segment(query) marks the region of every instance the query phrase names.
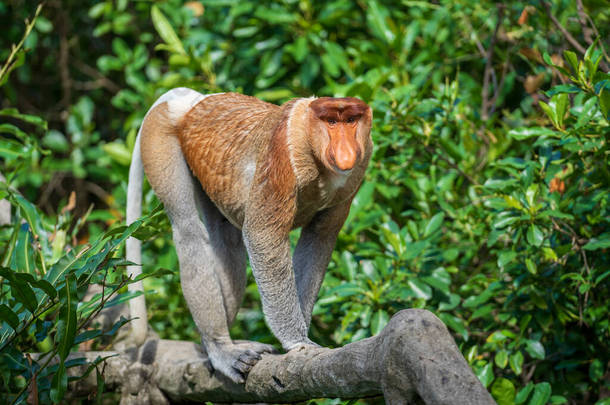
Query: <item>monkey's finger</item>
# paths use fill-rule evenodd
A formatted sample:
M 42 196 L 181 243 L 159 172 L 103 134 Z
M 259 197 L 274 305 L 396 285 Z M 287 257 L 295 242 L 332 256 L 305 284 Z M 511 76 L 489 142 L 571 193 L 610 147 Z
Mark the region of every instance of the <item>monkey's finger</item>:
M 233 368 L 235 369 L 225 373 L 226 376 L 236 383 L 241 384 L 245 383 L 245 377 L 243 373 L 238 370 L 237 370 L 234 365 Z
M 236 360 L 233 364 L 233 368 L 238 371 L 246 375 L 249 373 L 253 366 L 253 365 L 245 363 L 245 362 L 238 360 Z
M 250 365 L 254 365 L 255 364 L 262 358 L 261 355 L 252 350 L 247 350 L 247 351 L 241 354 L 238 358 L 238 360 L 242 362 Z

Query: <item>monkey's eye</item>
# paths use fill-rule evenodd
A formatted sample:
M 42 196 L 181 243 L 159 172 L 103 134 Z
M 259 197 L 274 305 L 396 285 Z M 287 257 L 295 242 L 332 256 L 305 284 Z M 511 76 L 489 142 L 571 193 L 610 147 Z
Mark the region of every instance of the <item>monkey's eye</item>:
M 331 125 L 332 125 L 336 124 L 336 120 L 332 119 L 328 119 L 327 122 Z
M 347 123 L 354 123 L 356 120 L 356 118 L 354 117 L 350 117 L 347 119 Z

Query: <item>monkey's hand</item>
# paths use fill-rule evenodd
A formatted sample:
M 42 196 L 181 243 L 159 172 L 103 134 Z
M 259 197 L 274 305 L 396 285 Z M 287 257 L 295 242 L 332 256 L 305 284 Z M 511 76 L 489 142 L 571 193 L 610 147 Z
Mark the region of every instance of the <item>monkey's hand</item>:
M 208 356 L 213 368 L 237 383 L 244 383 L 249 372 L 252 368 L 261 358 L 261 353 L 272 353 L 276 352 L 275 348 L 271 345 L 250 341 L 237 341 L 234 343 L 218 344 L 218 343 L 211 345 L 203 343 L 208 351 Z

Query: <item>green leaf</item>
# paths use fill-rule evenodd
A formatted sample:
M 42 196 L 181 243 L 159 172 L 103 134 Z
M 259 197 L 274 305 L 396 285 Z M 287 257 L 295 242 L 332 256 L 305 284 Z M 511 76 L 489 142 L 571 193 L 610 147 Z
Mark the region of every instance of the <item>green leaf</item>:
M 498 256 L 498 260 L 497 261 L 498 267 L 503 268 L 508 264 L 510 263 L 517 257 L 517 253 L 513 251 L 501 251 Z
M 605 89 L 602 89 L 599 95 L 598 95 L 600 107 L 602 111 L 603 116 L 606 120 L 610 120 L 610 90 L 603 88 Z
M 543 360 L 545 357 L 545 351 L 544 347 L 539 341 L 531 340 L 527 340 L 526 343 L 526 350 L 531 357 L 535 359 L 538 359 Z
M 441 212 L 439 212 L 432 217 L 427 224 L 425 228 L 423 237 L 425 237 L 429 236 L 438 230 L 441 226 L 443 222 L 444 218 L 444 214 Z
M 39 243 L 45 256 L 51 256 L 51 247 L 50 249 L 47 233 L 42 223 L 42 217 L 36 206 L 19 194 L 15 194 L 11 196 L 11 201 L 20 208 L 20 213 L 29 225 L 36 241 Z
M 154 26 L 156 30 L 164 41 L 168 46 L 168 50 L 172 52 L 181 54 L 186 55 L 186 52 L 182 44 L 171 25 L 167 19 L 155 4 L 151 9 L 151 16 Z
M 544 240 L 544 235 L 541 229 L 537 226 L 533 224 L 528 228 L 528 229 L 526 237 L 527 237 L 527 242 L 531 245 L 538 247 L 541 245 Z
M 124 166 L 129 166 L 131 159 L 131 153 L 123 142 L 110 142 L 102 145 L 102 149 L 114 160 L 118 163 Z
M 373 316 L 371 320 L 371 331 L 372 335 L 376 335 L 381 332 L 388 322 L 389 321 L 389 317 L 386 311 L 379 309 Z
M 583 247 L 583 249 L 588 250 L 595 250 L 609 248 L 610 246 L 610 231 L 602 234 L 597 237 L 591 238 Z
M 534 383 L 530 382 L 523 388 L 518 392 L 515 398 L 515 404 L 518 405 L 524 403 L 534 388 Z
M 46 293 L 49 298 L 54 298 L 57 296 L 57 292 L 53 286 L 46 280 L 42 279 L 38 279 L 40 280 L 35 280 L 29 283 L 33 286 L 42 290 Z
M 430 276 L 426 276 L 421 278 L 425 283 L 437 289 L 445 294 L 449 294 L 449 287 L 451 283 L 451 277 L 445 268 L 440 267 L 431 272 Z
M 12 108 L 8 108 L 4 109 L 0 109 L 0 115 L 7 116 L 14 118 L 33 125 L 38 127 L 44 130 L 47 130 L 47 122 L 43 119 L 37 116 L 26 114 L 19 113 L 18 109 Z
M 21 139 L 25 139 L 29 136 L 28 135 L 18 127 L 12 124 L 4 123 L 0 125 L 0 133 L 5 133 L 13 135 Z
M 18 232 L 18 236 L 15 248 L 15 263 L 16 269 L 20 272 L 24 272 L 30 274 L 35 274 L 35 265 L 33 256 L 34 250 L 32 243 L 32 239 L 28 224 L 24 223 L 20 228 Z
M 10 292 L 14 298 L 25 306 L 30 312 L 34 313 L 38 306 L 36 296 L 33 290 L 23 278 L 17 277 L 19 273 L 7 268 L 0 268 L 0 276 L 8 280 L 10 285 Z M 27 273 L 21 273 L 23 274 L 31 277 L 31 275 Z
M 289 98 L 294 97 L 294 93 L 291 90 L 280 88 L 265 90 L 255 93 L 255 97 L 268 101 L 275 101 Z
M 530 138 L 535 137 L 548 136 L 559 137 L 560 134 L 550 129 L 542 127 L 521 127 L 510 130 L 508 133 L 509 136 L 517 140 L 521 140 Z
M 485 366 L 478 370 L 476 374 L 478 378 L 485 387 L 487 387 L 490 385 L 494 378 L 493 370 L 493 366 L 491 363 L 487 363 Z
M 571 68 L 574 75 L 578 75 L 578 60 L 577 56 L 573 51 L 565 50 L 563 53 L 565 59 L 569 64 Z
M 62 359 L 54 376 L 51 383 L 51 389 L 50 396 L 53 402 L 56 403 L 60 402 L 64 395 L 67 388 L 68 381 L 65 364 L 63 359 Z
M 439 317 L 446 325 L 457 333 L 461 335 L 464 340 L 468 340 L 468 331 L 464 325 L 464 320 L 445 312 L 441 312 L 443 313 L 438 314 Z
M 76 334 L 77 312 L 76 312 L 78 303 L 77 292 L 76 278 L 72 273 L 66 277 L 64 287 L 59 291 L 60 301 L 59 320 L 60 324 L 58 326 L 59 348 L 58 353 L 62 361 L 66 359 L 74 343 L 75 335 Z
M 450 302 L 441 302 L 438 307 L 439 311 L 450 311 L 456 308 L 459 303 L 460 303 L 461 299 L 459 295 L 458 294 L 450 293 L 449 295 L 448 293 L 449 301 Z
M 563 128 L 564 118 L 569 106 L 569 97 L 567 93 L 563 93 L 555 95 L 551 98 L 555 104 L 557 121 L 558 127 Z
M 74 341 L 74 345 L 76 345 L 84 342 L 98 337 L 102 335 L 102 332 L 98 329 L 89 329 L 91 330 L 86 330 L 75 337 Z
M 545 405 L 549 399 L 551 395 L 551 387 L 549 383 L 545 382 L 536 385 L 532 397 L 528 403 L 528 405 Z
M 432 296 L 432 291 L 431 287 L 425 284 L 421 281 L 417 279 L 412 279 L 407 282 L 407 284 L 415 296 L 419 298 L 423 298 L 425 300 L 429 300 Z
M 508 363 L 508 352 L 505 350 L 501 350 L 496 353 L 494 360 L 496 365 L 501 368 L 504 369 Z
M 581 128 L 589 123 L 594 116 L 598 112 L 597 103 L 597 97 L 592 97 L 585 102 L 579 115 L 575 127 L 576 129 Z
M 559 129 L 557 114 L 556 110 L 550 105 L 541 100 L 540 99 L 539 104 L 540 106 L 545 113 L 550 119 L 554 126 Z
M 515 398 L 516 394 L 516 390 L 514 384 L 509 380 L 505 378 L 498 378 L 493 384 L 491 388 L 491 393 L 498 405 L 513 405 Z
M 534 275 L 537 274 L 537 267 L 534 261 L 529 258 L 526 258 L 525 261 L 526 267 L 530 273 Z
M 589 375 L 592 381 L 596 382 L 600 381 L 603 377 L 604 373 L 604 367 L 603 363 L 598 359 L 594 359 L 591 363 L 589 367 Z
M 17 315 L 6 305 L 4 304 L 0 304 L 0 317 L 1 321 L 5 321 L 6 322 L 16 331 L 19 324 L 19 319 Z
M 393 42 L 395 35 L 389 27 L 387 23 L 389 20 L 388 11 L 375 0 L 370 0 L 366 3 L 368 7 L 366 15 L 368 24 L 377 37 L 389 44 Z
M 70 146 L 64 135 L 60 132 L 56 130 L 51 130 L 43 137 L 42 141 L 42 145 L 56 152 L 67 152 L 70 148 Z
M 509 360 L 509 364 L 511 368 L 516 375 L 520 375 L 522 372 L 522 367 L 524 359 L 523 355 L 520 351 L 510 355 Z
M 521 218 L 517 216 L 511 216 L 509 212 L 506 213 L 509 215 L 505 215 L 501 216 L 499 214 L 494 221 L 492 225 L 495 229 L 501 229 L 506 227 L 516 222 Z
M 471 321 L 489 314 L 490 313 L 496 308 L 494 304 L 487 304 L 485 305 L 477 308 L 474 313 L 473 313 L 469 319 Z

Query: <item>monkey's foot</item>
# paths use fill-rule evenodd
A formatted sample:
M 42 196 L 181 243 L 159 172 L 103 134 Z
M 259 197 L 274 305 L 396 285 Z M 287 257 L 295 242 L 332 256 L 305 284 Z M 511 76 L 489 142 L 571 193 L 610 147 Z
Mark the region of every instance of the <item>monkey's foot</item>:
M 297 343 L 287 348 L 286 347 L 286 351 L 301 350 L 301 349 L 312 348 L 319 348 L 323 347 L 314 342 L 308 339 L 307 340 L 307 341 Z
M 208 355 L 213 368 L 226 376 L 236 383 L 244 383 L 248 373 L 252 368 L 261 358 L 261 353 L 272 353 L 277 352 L 273 346 L 256 342 L 248 341 L 236 341 L 235 343 L 222 345 L 218 345 L 208 350 Z

